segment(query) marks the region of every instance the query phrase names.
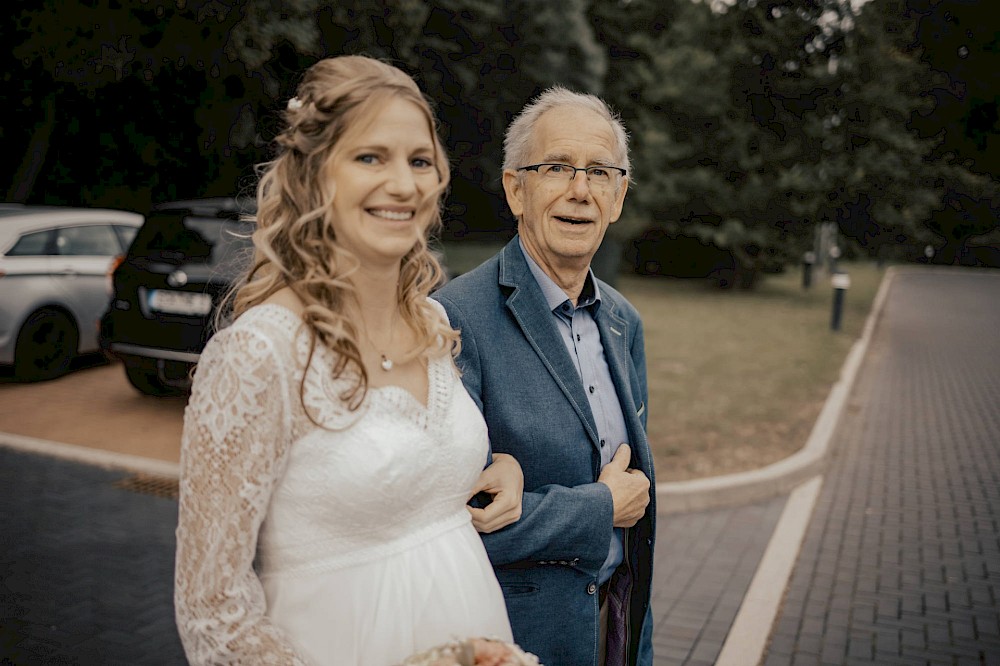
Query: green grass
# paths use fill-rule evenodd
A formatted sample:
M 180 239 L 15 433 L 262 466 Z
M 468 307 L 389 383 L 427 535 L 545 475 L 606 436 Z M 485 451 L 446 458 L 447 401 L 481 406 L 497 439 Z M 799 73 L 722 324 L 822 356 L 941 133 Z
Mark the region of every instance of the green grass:
M 827 275 L 818 276 L 810 290 L 802 290 L 800 270 L 792 267 L 784 274 L 766 277 L 753 291 L 717 290 L 700 281 L 621 275 L 617 287 L 640 310 L 644 323 L 649 387 L 648 430 L 658 481 L 682 480 L 758 468 L 792 454 L 803 446 L 851 346 L 860 334 L 884 272 L 871 264 L 844 264 L 851 278 L 851 288 L 846 292 L 840 332 L 831 331 L 832 289 Z M 499 245 L 449 244 L 444 247 L 448 263 L 457 272 L 466 272 L 496 251 Z
M 643 314 L 649 385 L 648 431 L 659 481 L 681 480 L 757 468 L 792 454 L 803 446 L 853 342 L 859 337 L 883 273 L 871 264 L 846 265 L 852 284 L 845 296 L 841 331 L 830 331 L 832 292 L 828 276 L 816 281 L 810 290 L 803 290 L 798 270 L 766 278 L 754 291 L 719 291 L 691 281 L 623 276 L 617 286 Z

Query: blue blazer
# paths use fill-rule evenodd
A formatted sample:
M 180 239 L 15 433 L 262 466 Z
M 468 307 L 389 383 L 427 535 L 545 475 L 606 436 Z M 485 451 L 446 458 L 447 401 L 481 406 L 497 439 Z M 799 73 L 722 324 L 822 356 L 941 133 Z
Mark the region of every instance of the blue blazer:
M 608 554 L 613 525 L 613 505 L 610 490 L 597 480 L 600 472 L 599 437 L 582 381 L 558 333 L 551 313 L 515 238 L 502 251 L 474 270 L 451 281 L 433 295 L 446 309 L 452 326 L 461 331 L 462 349 L 458 362 L 466 388 L 483 413 L 488 426 L 492 451 L 512 454 L 523 466 L 525 481 L 522 517 L 517 523 L 482 537 L 506 599 L 515 640 L 547 666 L 583 666 L 597 663 L 599 601 L 597 591 L 598 574 Z M 643 518 L 626 532 L 625 559 L 632 581 L 629 608 L 629 664 L 652 665 L 650 590 L 655 523 L 655 481 L 646 432 L 647 385 L 642 326 L 638 312 L 619 292 L 600 281 L 601 305 L 595 318 L 625 420 L 632 453 L 631 467 L 642 470 L 651 481 L 651 501 Z

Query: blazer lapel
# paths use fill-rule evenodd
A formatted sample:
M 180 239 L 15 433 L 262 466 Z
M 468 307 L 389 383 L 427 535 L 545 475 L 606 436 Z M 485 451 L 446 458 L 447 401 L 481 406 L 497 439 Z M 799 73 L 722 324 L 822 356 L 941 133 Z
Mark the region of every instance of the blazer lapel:
M 505 305 L 518 323 L 524 335 L 584 425 L 594 447 L 599 448 L 599 439 L 596 426 L 582 382 L 566 348 L 560 337 L 547 304 L 525 260 L 515 237 L 501 252 L 499 278 L 500 285 L 510 291 Z
M 604 298 L 597 314 L 596 319 L 606 359 L 627 427 L 633 455 L 640 464 L 634 465 L 641 469 L 650 469 L 651 463 L 646 454 L 647 446 L 636 446 L 639 440 L 645 441 L 646 435 L 637 411 L 639 399 L 632 394 L 628 368 L 630 357 L 628 346 L 629 335 L 628 322 L 617 315 L 614 311 L 614 302 L 610 299 Z

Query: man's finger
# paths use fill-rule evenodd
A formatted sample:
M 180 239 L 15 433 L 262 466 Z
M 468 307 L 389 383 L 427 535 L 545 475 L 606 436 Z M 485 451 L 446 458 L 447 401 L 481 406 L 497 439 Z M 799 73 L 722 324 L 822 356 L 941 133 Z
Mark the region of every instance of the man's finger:
M 482 517 L 474 517 L 472 521 L 474 527 L 479 533 L 488 534 L 493 532 L 509 523 L 511 521 L 504 521 L 497 518 L 490 520 L 483 520 Z
M 485 510 L 483 509 L 466 506 L 466 508 L 470 513 L 474 527 L 478 530 L 483 526 L 485 517 Z
M 609 466 L 615 466 L 612 468 L 621 471 L 626 471 L 630 461 L 630 447 L 623 442 L 619 447 L 609 464 Z
M 490 483 L 483 481 L 481 477 L 475 485 L 471 490 L 468 496 L 467 501 L 471 500 L 474 496 L 487 489 Z
M 512 507 L 502 507 L 492 504 L 483 509 L 466 506 L 470 513 L 474 527 L 480 532 L 485 533 L 490 533 L 515 522 L 520 518 L 520 514 Z
M 644 478 L 648 481 L 648 478 L 643 471 L 635 468 L 627 469 L 627 473 L 640 476 Z

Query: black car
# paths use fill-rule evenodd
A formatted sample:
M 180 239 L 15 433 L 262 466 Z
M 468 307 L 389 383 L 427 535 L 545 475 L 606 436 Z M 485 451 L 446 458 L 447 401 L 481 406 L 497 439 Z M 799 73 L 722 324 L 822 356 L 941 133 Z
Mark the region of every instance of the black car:
M 244 272 L 252 256 L 253 206 L 247 199 L 217 198 L 161 204 L 150 213 L 112 277 L 113 292 L 109 308 L 101 319 L 99 339 L 105 353 L 122 361 L 130 383 L 141 392 L 157 396 L 182 394 L 190 388 L 191 372 L 213 331 L 216 311 L 233 281 Z

